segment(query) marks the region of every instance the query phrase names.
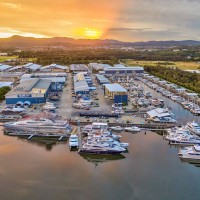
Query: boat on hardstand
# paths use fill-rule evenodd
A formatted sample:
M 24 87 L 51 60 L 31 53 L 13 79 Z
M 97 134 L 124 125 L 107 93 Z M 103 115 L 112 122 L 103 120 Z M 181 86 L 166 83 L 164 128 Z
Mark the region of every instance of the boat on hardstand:
M 140 132 L 142 130 L 140 128 L 136 126 L 131 126 L 133 127 L 125 127 L 124 130 L 130 132 Z
M 114 131 L 123 131 L 124 129 L 120 126 L 112 126 L 114 127 L 110 127 L 108 128 Z

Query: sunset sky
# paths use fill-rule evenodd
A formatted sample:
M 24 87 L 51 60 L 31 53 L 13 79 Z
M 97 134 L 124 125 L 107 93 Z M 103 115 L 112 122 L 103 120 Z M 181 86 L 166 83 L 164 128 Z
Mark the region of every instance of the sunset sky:
M 123 41 L 136 41 L 159 40 L 182 40 L 187 39 L 200 40 L 200 0 L 97 0 L 38 0 L 0 0 L 0 37 L 9 37 L 13 35 L 17 35 L 39 37 L 53 37 L 57 36 L 79 38 L 100 39 L 117 39 Z

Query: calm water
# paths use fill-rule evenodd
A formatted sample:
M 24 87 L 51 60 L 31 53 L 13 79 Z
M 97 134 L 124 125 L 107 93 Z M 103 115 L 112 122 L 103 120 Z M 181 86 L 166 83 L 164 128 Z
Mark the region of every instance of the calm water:
M 67 143 L 49 143 L 34 141 L 29 141 L 3 135 L 2 130 L 0 136 L 0 199 L 5 200 L 40 200 L 44 199 L 53 200 L 66 200 L 70 199 L 81 200 L 157 200 L 200 200 L 200 168 L 191 164 L 181 162 L 177 156 L 178 149 L 174 147 L 170 147 L 167 141 L 163 140 L 163 137 L 152 132 L 135 134 L 126 133 L 122 133 L 123 137 L 122 140 L 130 143 L 129 149 L 129 153 L 126 153 L 122 156 L 112 157 L 112 160 L 108 160 L 108 157 L 98 158 L 100 157 L 82 157 L 76 152 L 70 152 Z M 168 99 L 163 98 L 168 106 L 172 107 L 173 111 L 184 123 L 195 118 L 188 111 L 184 111 L 178 104 L 174 103 Z M 156 97 L 161 98 L 160 94 L 153 92 Z
M 200 194 L 199 190 L 200 180 L 200 168 L 188 163 L 181 163 L 177 155 L 178 148 L 170 147 L 164 139 L 155 133 L 142 133 L 134 135 L 127 133 L 123 133 L 123 141 L 130 141 L 129 152 L 120 157 L 115 157 L 110 161 L 106 161 L 106 158 L 101 159 L 91 157 L 87 158 L 83 158 L 76 152 L 70 152 L 67 144 L 48 144 L 32 142 L 2 135 L 0 137 L 0 177 L 1 181 L 0 188 L 1 199 L 4 200 L 39 200 L 44 199 L 53 200 L 57 199 L 62 200 L 71 199 L 84 200 L 88 199 L 95 200 L 130 200 L 134 199 L 143 200 L 169 200 L 167 199 L 175 200 L 179 199 L 186 200 L 200 200 Z

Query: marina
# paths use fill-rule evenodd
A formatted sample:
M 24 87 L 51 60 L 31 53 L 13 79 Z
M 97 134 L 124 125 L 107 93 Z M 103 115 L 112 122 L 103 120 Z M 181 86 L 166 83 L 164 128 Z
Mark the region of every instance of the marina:
M 156 89 L 151 87 L 142 80 L 141 75 L 121 76 L 115 75 L 106 79 L 101 77 L 101 81 L 110 82 L 104 87 L 96 80 L 97 76 L 88 72 L 83 72 L 75 74 L 69 73 L 64 87 L 59 85 L 60 91 L 56 91 L 57 85 L 41 80 L 31 80 L 37 86 L 28 85 L 36 90 L 43 82 L 47 86 L 41 95 L 46 94 L 40 102 L 36 95 L 36 99 L 24 102 L 15 100 L 15 104 L 4 106 L 2 114 L 7 115 L 11 113 L 12 119 L 0 126 L 2 133 L 2 143 L 16 145 L 21 152 L 28 148 L 27 153 L 32 155 L 36 151 L 41 153 L 33 160 L 37 160 L 38 166 L 42 165 L 45 172 L 42 176 L 36 167 L 32 168 L 33 172 L 39 175 L 44 179 L 43 183 L 47 182 L 53 168 L 57 168 L 60 172 L 59 178 L 60 182 L 55 181 L 59 174 L 51 175 L 51 181 L 58 184 L 53 193 L 60 199 L 64 199 L 65 195 L 59 190 L 67 191 L 69 198 L 84 199 L 93 196 L 97 199 L 122 199 L 132 199 L 136 198 L 143 199 L 177 199 L 177 194 L 172 183 L 176 177 L 182 176 L 181 181 L 185 187 L 189 185 L 188 176 L 194 172 L 200 175 L 197 167 L 199 162 L 197 145 L 200 145 L 199 130 L 199 117 L 182 106 L 180 96 L 174 96 L 170 98 L 163 96 L 161 88 Z M 147 194 L 153 189 L 152 182 L 160 191 L 155 194 Z M 94 185 L 96 192 L 86 192 L 90 184 Z M 18 161 L 23 163 L 27 156 L 22 153 L 22 157 Z M 70 177 L 72 172 L 74 181 L 69 183 L 66 178 Z M 107 192 L 105 185 L 110 185 L 112 194 Z M 82 188 L 80 193 L 74 193 L 74 188 Z M 168 171 L 160 177 L 158 172 L 162 170 Z M 195 153 L 196 157 L 191 158 L 187 157 L 191 153 Z M 198 195 L 191 188 L 187 192 Z M 165 187 L 161 186 L 160 181 L 165 181 Z M 20 118 L 14 118 L 16 111 Z M 31 175 L 30 180 L 38 181 Z M 182 198 L 183 194 L 179 193 L 178 198 Z M 128 185 L 125 188 L 118 185 Z M 104 185 L 98 181 L 105 181 Z M 44 191 L 48 189 L 41 186 Z M 155 180 L 151 178 L 153 173 Z M 30 185 L 35 186 L 34 181 Z M 17 199 L 21 198 L 19 193 Z M 29 90 L 30 94 L 34 92 Z M 12 101 L 11 95 L 9 101 Z

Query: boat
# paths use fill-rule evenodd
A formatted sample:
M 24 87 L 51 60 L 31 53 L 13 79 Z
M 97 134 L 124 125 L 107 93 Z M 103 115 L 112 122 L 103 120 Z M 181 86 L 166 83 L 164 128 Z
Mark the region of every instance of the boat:
M 112 130 L 115 131 L 123 131 L 124 129 L 120 126 L 114 126 L 109 128 Z
M 191 130 L 191 133 L 198 135 L 200 135 L 200 126 L 195 122 L 191 122 L 193 123 L 187 123 L 187 127 L 190 132 Z
M 181 149 L 180 149 L 178 154 L 181 159 L 186 161 L 193 162 L 193 161 L 200 162 L 200 145 L 196 145 L 189 147 L 185 147 Z
M 140 132 L 141 129 L 140 128 L 136 126 L 131 126 L 133 127 L 125 127 L 124 130 L 130 132 Z
M 78 148 L 79 144 L 78 140 L 78 136 L 74 134 L 72 134 L 69 139 L 69 145 L 70 149 L 74 148 Z
M 43 110 L 54 111 L 55 111 L 56 108 L 53 103 L 49 102 L 45 102 L 47 103 L 43 106 Z
M 59 101 L 60 100 L 60 96 L 56 93 L 52 95 L 49 97 L 50 100 L 55 101 Z
M 19 133 L 23 133 L 23 132 L 27 133 L 27 132 L 35 134 L 51 134 L 65 134 L 70 133 L 72 129 L 68 122 L 64 120 L 58 120 L 56 119 L 54 120 L 42 118 L 38 118 L 40 119 L 34 119 L 22 120 L 14 122 L 8 122 L 3 125 L 5 129 L 5 130 L 10 131 L 18 132 Z
M 83 147 L 79 149 L 78 153 L 81 154 L 95 154 L 99 155 L 97 154 L 108 155 L 112 155 L 121 154 L 121 153 L 126 151 L 126 149 L 119 147 L 102 147 L 98 145 L 97 146 L 93 145 L 95 146 L 83 146 Z

